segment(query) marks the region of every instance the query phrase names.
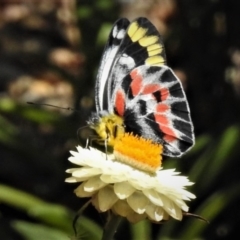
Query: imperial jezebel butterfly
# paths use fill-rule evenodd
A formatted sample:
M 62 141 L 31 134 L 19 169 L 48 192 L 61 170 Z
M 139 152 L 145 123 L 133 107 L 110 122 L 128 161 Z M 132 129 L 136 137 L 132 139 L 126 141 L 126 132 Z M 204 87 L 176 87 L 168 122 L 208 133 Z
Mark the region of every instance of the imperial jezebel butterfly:
M 120 19 L 114 24 L 104 51 L 97 77 L 95 89 L 96 113 L 93 113 L 88 123 L 90 127 L 94 129 L 101 139 L 107 142 L 107 144 L 114 147 L 114 142 L 127 132 L 151 140 L 164 146 L 163 154 L 168 156 L 179 157 L 193 146 L 194 142 L 193 126 L 190 115 L 190 111 L 184 91 L 180 81 L 170 68 L 166 64 L 165 51 L 161 37 L 154 25 L 145 18 L 141 17 L 131 22 L 124 18 Z

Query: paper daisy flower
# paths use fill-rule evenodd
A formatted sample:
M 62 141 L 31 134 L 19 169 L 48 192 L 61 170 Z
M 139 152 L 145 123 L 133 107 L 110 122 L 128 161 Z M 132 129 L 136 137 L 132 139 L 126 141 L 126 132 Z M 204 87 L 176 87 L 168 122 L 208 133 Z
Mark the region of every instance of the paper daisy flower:
M 142 138 L 137 137 L 127 133 L 119 142 L 115 144 L 113 154 L 107 154 L 93 148 L 88 149 L 78 146 L 76 151 L 71 151 L 72 156 L 68 160 L 79 166 L 66 171 L 72 176 L 65 180 L 70 183 L 81 182 L 80 186 L 75 189 L 75 194 L 79 197 L 90 197 L 94 206 L 98 211 L 103 212 L 111 210 L 116 214 L 125 217 L 132 222 L 137 222 L 143 219 L 147 218 L 155 222 L 159 222 L 167 220 L 171 217 L 178 220 L 182 220 L 183 212 L 188 212 L 188 207 L 185 202 L 195 198 L 195 196 L 184 188 L 193 184 L 186 176 L 181 176 L 173 169 L 164 170 L 161 166 L 161 159 L 160 154 L 162 151 L 162 146 L 151 142 Z

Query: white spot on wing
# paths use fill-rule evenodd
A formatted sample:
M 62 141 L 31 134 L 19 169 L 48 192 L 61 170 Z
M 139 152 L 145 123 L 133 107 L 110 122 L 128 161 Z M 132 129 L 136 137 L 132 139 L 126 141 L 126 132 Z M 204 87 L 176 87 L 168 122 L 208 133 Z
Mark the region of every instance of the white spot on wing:
M 118 32 L 117 25 L 113 28 L 113 30 L 112 34 L 115 39 L 116 37 Z
M 126 31 L 124 30 L 126 29 L 123 29 L 119 31 L 116 37 L 118 39 L 123 39 L 124 36 Z
M 123 54 L 121 58 L 119 59 L 119 63 L 122 65 L 127 65 L 128 69 L 130 69 L 134 67 L 135 66 L 135 62 L 133 58 L 126 54 Z

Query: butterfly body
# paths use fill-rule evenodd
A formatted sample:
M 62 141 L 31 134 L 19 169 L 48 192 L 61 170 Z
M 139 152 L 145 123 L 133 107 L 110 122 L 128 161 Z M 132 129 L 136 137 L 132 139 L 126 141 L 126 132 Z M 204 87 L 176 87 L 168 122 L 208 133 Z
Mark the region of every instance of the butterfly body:
M 114 146 L 115 141 L 123 136 L 126 131 L 163 145 L 164 149 L 163 154 L 170 156 L 176 157 L 180 156 L 189 149 L 194 143 L 193 125 L 190 116 L 190 112 L 184 91 L 180 81 L 170 68 L 166 64 L 166 59 L 163 44 L 160 35 L 154 26 L 145 18 L 139 18 L 130 23 L 128 20 L 123 18 L 117 21 L 113 27 L 101 61 L 96 83 L 96 106 L 97 112 L 93 114 L 88 123 L 90 127 L 94 129 L 102 140 L 107 140 L 107 145 Z
M 106 111 L 101 111 L 103 112 L 93 113 L 88 122 L 90 128 L 94 129 L 100 138 L 101 140 L 105 140 L 107 141 L 107 145 L 112 146 L 114 146 L 115 141 L 123 136 L 125 132 L 125 127 L 123 122 L 123 118 L 117 115 L 112 113 L 112 114 Z

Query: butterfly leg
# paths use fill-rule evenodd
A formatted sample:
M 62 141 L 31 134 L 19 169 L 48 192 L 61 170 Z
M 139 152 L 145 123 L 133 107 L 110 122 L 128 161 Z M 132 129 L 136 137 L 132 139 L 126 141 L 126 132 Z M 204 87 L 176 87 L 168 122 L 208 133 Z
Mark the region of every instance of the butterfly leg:
M 89 138 L 87 138 L 85 147 L 86 149 L 89 148 Z
M 100 138 L 96 135 L 91 135 L 87 138 L 85 148 L 90 148 L 88 147 L 92 146 L 93 141 L 94 141 L 98 142 Z
M 107 156 L 108 146 L 107 142 L 108 144 L 108 136 L 104 141 L 105 151 L 106 155 L 106 159 L 107 161 Z

